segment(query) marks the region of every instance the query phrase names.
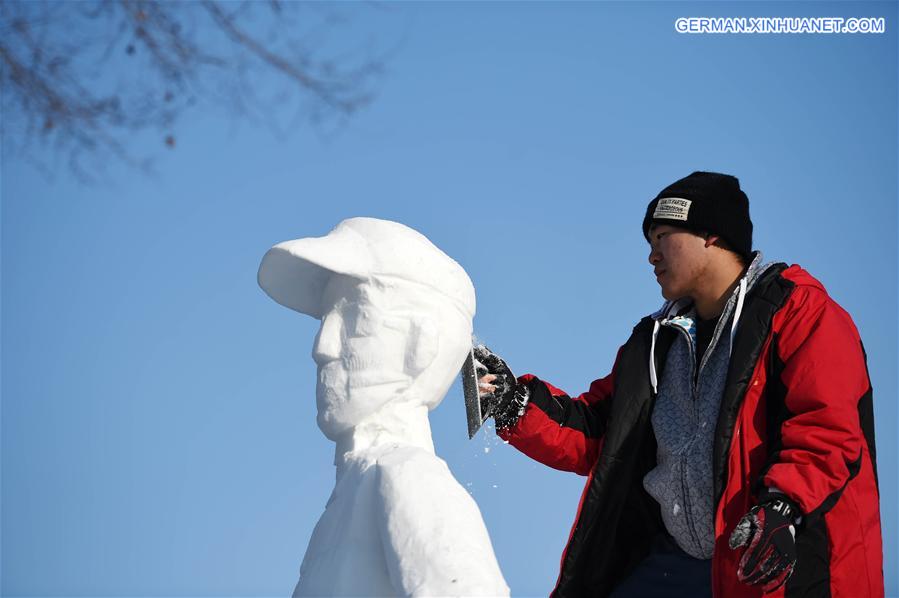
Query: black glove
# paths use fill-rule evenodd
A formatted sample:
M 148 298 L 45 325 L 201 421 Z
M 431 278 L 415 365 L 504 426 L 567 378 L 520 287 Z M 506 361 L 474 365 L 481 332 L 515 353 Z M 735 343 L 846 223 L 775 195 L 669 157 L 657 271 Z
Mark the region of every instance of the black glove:
M 475 365 L 478 379 L 487 374 L 493 374 L 497 378 L 491 383 L 497 388 L 491 393 L 480 396 L 483 406 L 482 411 L 491 411 L 498 429 L 506 428 L 514 425 L 523 413 L 529 397 L 529 392 L 527 386 L 519 384 L 511 370 L 503 360 L 484 345 L 474 346 L 473 352 L 476 361 Z
M 761 503 L 750 510 L 738 523 L 729 540 L 729 545 L 731 549 L 747 546 L 738 566 L 737 574 L 739 581 L 752 585 L 761 585 L 764 593 L 772 592 L 782 586 L 792 574 L 797 558 L 795 543 L 795 522 L 799 515 L 798 507 L 783 494 L 771 493 L 762 499 Z

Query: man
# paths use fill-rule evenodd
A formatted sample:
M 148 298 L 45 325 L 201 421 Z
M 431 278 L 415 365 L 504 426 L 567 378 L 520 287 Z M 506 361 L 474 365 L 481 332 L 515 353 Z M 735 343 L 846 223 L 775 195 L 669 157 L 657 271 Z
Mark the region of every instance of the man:
M 311 354 L 318 367 L 316 397 L 318 426 L 335 445 L 336 484 L 324 512 L 313 530 L 293 596 L 505 596 L 509 594 L 477 505 L 435 453 L 427 413 L 442 401 L 469 349 L 475 305 L 475 290 L 463 268 L 419 233 L 399 223 L 373 218 L 347 218 L 326 236 L 281 242 L 266 253 L 259 268 L 258 283 L 277 303 L 322 321 Z
M 849 315 L 828 296 L 822 284 L 797 265 L 762 263 L 761 252 L 753 251 L 748 199 L 734 176 L 696 171 L 664 189 L 648 206 L 642 230 L 650 245 L 649 260 L 666 301 L 659 311 L 642 319 L 619 350 L 611 373 L 575 399 L 531 374 L 515 379 L 506 363 L 483 346 L 475 354 L 488 372 L 481 380 L 483 400 L 495 401 L 498 433 L 522 452 L 552 467 L 588 476 L 554 592 L 555 596 L 677 596 L 756 597 L 764 594 L 792 596 L 883 596 L 882 558 L 871 389 L 862 342 Z

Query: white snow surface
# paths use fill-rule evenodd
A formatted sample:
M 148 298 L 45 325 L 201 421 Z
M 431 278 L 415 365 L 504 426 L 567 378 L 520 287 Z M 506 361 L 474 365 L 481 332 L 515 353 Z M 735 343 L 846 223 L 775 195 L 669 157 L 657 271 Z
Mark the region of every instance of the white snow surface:
M 490 540 L 476 503 L 454 478 L 443 460 L 418 447 L 397 445 L 381 450 L 347 455 L 343 470 L 322 517 L 315 528 L 304 558 L 294 596 L 509 596 L 509 591 L 495 558 Z
M 323 321 L 311 353 L 319 368 L 316 387 L 317 423 L 325 435 L 335 442 L 336 485 L 309 542 L 293 596 L 509 596 L 509 589 L 498 566 L 484 522 L 476 503 L 452 475 L 445 462 L 435 454 L 427 413 L 443 399 L 470 348 L 475 301 L 474 289 L 465 271 L 421 234 L 399 223 L 370 218 L 345 219 L 326 236 L 282 242 L 267 252 L 259 268 L 258 283 L 276 302 Z

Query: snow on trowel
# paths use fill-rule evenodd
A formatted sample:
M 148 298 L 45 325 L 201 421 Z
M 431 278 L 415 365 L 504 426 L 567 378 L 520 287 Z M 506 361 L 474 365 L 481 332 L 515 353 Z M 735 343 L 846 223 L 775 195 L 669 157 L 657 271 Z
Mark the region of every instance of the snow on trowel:
M 472 346 L 467 356 L 460 372 L 465 402 L 469 439 L 473 438 L 486 419 L 491 416 L 495 402 L 491 401 L 483 402 L 478 394 L 478 370 L 482 371 L 481 376 L 487 372 L 486 368 L 475 359 Z

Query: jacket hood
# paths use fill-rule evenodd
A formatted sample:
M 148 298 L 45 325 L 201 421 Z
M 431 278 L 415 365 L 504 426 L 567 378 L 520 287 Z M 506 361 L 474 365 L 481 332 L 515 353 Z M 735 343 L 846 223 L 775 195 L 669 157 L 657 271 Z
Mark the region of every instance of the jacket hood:
M 800 266 L 796 264 L 791 264 L 787 269 L 790 280 L 797 286 L 806 286 L 815 288 L 825 293 L 827 292 L 823 284 Z

